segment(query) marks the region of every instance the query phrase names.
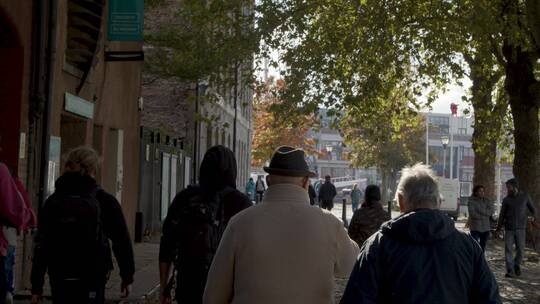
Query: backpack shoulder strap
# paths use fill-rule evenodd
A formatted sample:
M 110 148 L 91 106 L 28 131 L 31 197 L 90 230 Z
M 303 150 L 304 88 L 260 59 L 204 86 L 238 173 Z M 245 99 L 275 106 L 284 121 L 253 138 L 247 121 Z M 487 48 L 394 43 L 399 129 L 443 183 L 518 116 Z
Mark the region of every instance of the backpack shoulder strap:
M 238 190 L 234 188 L 229 186 L 227 186 L 219 192 L 217 194 L 217 202 L 218 206 L 217 213 L 215 219 L 216 224 L 221 227 L 222 227 L 225 221 L 225 210 L 224 212 L 225 207 L 223 203 L 224 198 L 228 196 L 230 194 Z

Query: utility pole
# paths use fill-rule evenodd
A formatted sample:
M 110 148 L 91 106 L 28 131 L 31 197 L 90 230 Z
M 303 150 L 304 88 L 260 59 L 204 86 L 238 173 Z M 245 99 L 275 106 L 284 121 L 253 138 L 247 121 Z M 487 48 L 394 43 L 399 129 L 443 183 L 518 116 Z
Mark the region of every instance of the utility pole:
M 450 136 L 450 179 L 453 179 L 453 172 L 454 156 L 453 158 L 454 152 L 454 128 L 453 130 L 454 125 L 452 122 L 457 115 L 458 105 L 454 103 L 451 103 L 451 113 L 449 122 Z
M 426 165 L 429 165 L 429 114 L 430 113 L 426 112 L 425 121 L 426 119 L 426 145 L 425 149 L 426 153 Z
M 495 181 L 496 183 L 495 187 L 496 195 L 496 202 L 499 203 L 501 202 L 501 152 L 499 148 L 497 148 L 496 157 L 496 177 Z
M 450 179 L 453 179 L 453 168 L 454 160 L 453 162 L 454 150 L 454 139 L 453 122 L 454 115 L 451 115 L 450 118 L 449 122 L 450 136 Z
M 237 129 L 238 111 L 237 107 L 238 99 L 238 70 L 239 68 L 238 61 L 235 61 L 234 68 L 235 69 L 234 74 L 234 111 L 233 132 L 233 151 L 236 157 L 237 137 Z

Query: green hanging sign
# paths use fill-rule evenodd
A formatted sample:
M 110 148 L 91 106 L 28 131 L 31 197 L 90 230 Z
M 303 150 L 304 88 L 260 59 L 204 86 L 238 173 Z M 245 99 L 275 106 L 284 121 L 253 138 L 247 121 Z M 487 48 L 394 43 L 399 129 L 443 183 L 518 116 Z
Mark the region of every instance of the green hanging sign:
M 108 41 L 142 41 L 144 13 L 144 0 L 110 0 L 109 3 L 108 26 Z

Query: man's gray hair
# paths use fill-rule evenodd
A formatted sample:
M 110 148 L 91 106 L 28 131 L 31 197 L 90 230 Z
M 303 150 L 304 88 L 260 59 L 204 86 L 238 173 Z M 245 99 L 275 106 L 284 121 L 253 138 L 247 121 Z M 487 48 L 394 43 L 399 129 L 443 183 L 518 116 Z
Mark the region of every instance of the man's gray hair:
M 417 208 L 421 207 L 438 208 L 440 197 L 436 174 L 429 168 L 431 167 L 421 164 L 417 164 L 411 167 L 405 167 L 401 172 L 401 176 L 396 193 L 396 201 L 400 194 L 410 207 Z

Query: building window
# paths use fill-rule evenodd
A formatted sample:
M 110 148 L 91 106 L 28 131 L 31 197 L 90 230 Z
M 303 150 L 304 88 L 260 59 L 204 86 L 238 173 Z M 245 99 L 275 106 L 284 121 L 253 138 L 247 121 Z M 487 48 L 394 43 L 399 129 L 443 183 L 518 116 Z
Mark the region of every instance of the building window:
M 467 129 L 465 128 L 459 128 L 458 131 L 459 135 L 467 135 Z
M 431 116 L 430 118 L 429 116 L 429 132 L 433 134 L 449 134 L 449 119 L 450 118 L 446 117 Z
M 474 152 L 472 148 L 464 148 L 463 151 L 463 157 L 474 157 Z

